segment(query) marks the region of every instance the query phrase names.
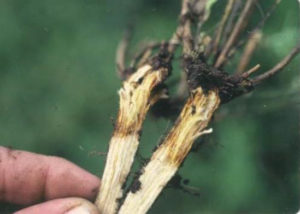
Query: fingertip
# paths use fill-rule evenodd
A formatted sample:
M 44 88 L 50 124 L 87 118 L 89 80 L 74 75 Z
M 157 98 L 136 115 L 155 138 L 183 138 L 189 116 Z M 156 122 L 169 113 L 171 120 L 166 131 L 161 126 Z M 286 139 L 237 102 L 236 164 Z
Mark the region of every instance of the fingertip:
M 49 157 L 49 169 L 47 177 L 47 181 L 45 189 L 45 198 L 50 199 L 73 196 L 83 197 L 84 199 L 94 200 L 98 191 L 100 183 L 100 179 L 96 176 L 83 169 L 72 163 L 62 158 L 54 157 Z
M 100 183 L 100 179 L 94 175 L 65 159 L 51 156 L 46 156 L 24 151 L 13 150 L 0 146 L 0 201 L 3 201 L 16 204 L 26 205 L 33 204 L 42 200 L 49 200 L 58 198 L 73 197 L 80 197 L 90 200 L 94 200 L 98 191 Z

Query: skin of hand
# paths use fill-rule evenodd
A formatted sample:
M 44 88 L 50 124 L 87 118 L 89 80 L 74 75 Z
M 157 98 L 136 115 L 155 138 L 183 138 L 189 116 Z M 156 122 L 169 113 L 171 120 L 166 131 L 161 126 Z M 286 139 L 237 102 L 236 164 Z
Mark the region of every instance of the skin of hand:
M 95 199 L 100 183 L 100 179 L 72 163 L 64 159 L 51 156 L 46 156 L 18 150 L 13 150 L 0 146 L 0 201 L 21 205 L 29 206 L 15 213 L 18 214 L 36 214 L 40 213 L 59 214 L 73 214 L 82 213 L 99 214 L 96 207 L 90 202 Z

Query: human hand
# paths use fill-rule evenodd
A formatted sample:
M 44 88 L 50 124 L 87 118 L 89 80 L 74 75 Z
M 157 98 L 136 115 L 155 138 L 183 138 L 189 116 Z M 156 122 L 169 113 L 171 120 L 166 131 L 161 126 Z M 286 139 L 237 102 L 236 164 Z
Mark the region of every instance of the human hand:
M 17 214 L 30 214 L 47 213 L 51 214 L 82 213 L 99 214 L 96 207 L 89 201 L 95 199 L 100 182 L 99 178 L 82 169 L 70 162 L 61 158 L 41 155 L 23 151 L 13 150 L 0 146 L 0 201 L 27 206 L 32 205 L 15 213 Z

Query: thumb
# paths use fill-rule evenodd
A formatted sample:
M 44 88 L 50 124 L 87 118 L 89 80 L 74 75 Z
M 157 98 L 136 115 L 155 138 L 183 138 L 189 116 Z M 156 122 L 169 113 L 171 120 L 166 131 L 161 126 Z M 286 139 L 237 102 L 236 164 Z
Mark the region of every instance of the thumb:
M 84 199 L 78 198 L 66 198 L 62 199 L 57 199 L 49 201 L 32 206 L 29 207 L 16 212 L 15 214 L 38 214 L 42 213 L 57 214 L 99 214 L 99 212 L 95 205 L 88 201 Z

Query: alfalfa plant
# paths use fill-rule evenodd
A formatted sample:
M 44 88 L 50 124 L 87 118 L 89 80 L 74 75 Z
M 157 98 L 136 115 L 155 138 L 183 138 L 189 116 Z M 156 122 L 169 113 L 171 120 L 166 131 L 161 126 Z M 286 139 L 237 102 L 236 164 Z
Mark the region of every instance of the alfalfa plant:
M 280 1 L 276 0 L 270 7 L 266 14 L 246 36 L 243 33 L 258 0 L 228 0 L 223 15 L 213 33 L 208 33 L 203 30 L 203 26 L 210 16 L 211 10 L 217 0 L 183 0 L 177 28 L 171 38 L 165 41 L 150 44 L 138 53 L 131 63 L 129 67 L 126 67 L 126 54 L 128 46 L 128 34 L 121 42 L 117 51 L 117 63 L 119 74 L 123 81 L 122 87 L 119 91 L 120 100 L 119 111 L 114 130 L 109 146 L 105 168 L 96 204 L 102 214 L 141 214 L 146 213 L 160 193 L 175 174 L 190 151 L 194 141 L 202 135 L 212 133 L 212 129 L 207 127 L 215 111 L 224 104 L 239 96 L 253 91 L 257 85 L 262 83 L 286 67 L 290 62 L 300 51 L 300 43 L 284 58 L 268 71 L 261 71 L 259 75 L 254 73 L 260 69 L 260 61 L 253 68 L 248 68 L 252 55 L 262 36 L 262 28 L 265 22 Z M 154 151 L 150 159 L 140 171 L 131 185 L 129 190 L 125 192 L 124 187 L 139 145 L 143 122 L 150 108 L 160 99 L 165 99 L 171 104 L 173 100 L 185 101 L 185 103 L 174 124 L 162 142 Z M 174 60 L 174 56 L 179 54 L 182 61 L 182 76 L 179 84 L 180 89 L 177 97 L 169 97 L 167 88 L 164 82 L 171 74 L 172 64 Z M 233 70 L 228 70 L 228 65 L 239 49 L 243 49 L 237 68 Z

